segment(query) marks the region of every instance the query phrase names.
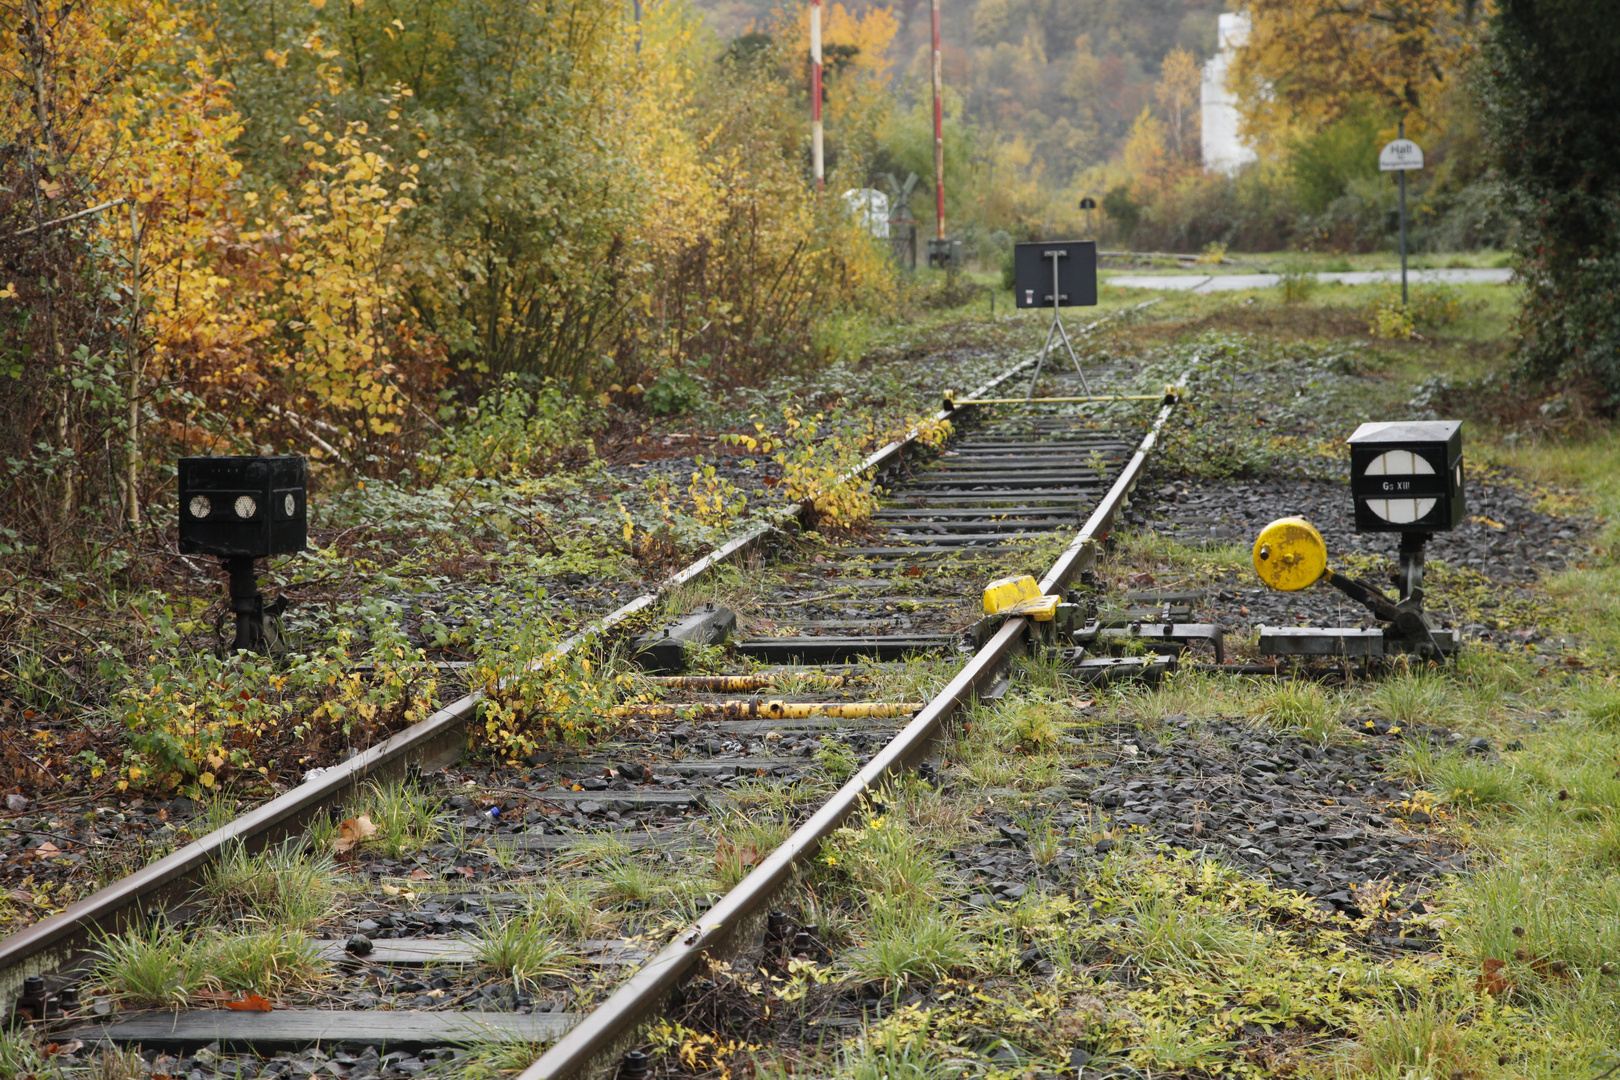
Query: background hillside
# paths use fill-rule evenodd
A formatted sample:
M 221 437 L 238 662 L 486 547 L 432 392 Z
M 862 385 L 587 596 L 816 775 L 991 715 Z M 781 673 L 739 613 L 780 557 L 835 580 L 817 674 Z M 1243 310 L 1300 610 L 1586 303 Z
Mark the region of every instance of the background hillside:
M 1222 0 L 943 0 L 942 11 L 943 58 L 948 89 L 961 96 L 963 119 L 985 139 L 1009 149 L 1034 179 L 1065 187 L 1078 172 L 1119 156 L 1133 121 L 1152 101 L 1165 56 L 1179 45 L 1201 62 L 1214 52 L 1216 16 L 1224 7 Z M 926 93 L 926 55 L 929 37 L 929 0 L 896 0 L 889 4 L 847 0 L 845 7 L 858 14 L 874 6 L 892 8 L 900 27 L 889 53 L 896 62 L 901 101 Z M 780 0 L 693 0 L 711 28 L 724 40 L 771 25 Z

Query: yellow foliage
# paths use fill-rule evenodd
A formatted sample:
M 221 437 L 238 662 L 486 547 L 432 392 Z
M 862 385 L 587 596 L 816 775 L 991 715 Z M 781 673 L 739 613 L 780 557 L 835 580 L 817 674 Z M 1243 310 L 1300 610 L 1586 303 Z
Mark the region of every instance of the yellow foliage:
M 1164 58 L 1160 80 L 1155 89 L 1155 96 L 1164 114 L 1170 150 L 1180 162 L 1198 158 L 1201 115 L 1199 111 L 1202 72 L 1196 58 L 1185 48 L 1177 46 Z
M 885 427 L 867 416 L 823 434 L 824 415 L 803 416 L 789 406 L 783 409 L 784 432 L 779 440 L 764 442 L 766 450 L 783 469 L 789 500 L 812 503 L 818 523 L 848 529 L 865 522 L 878 507 L 880 492 L 870 475 L 861 467 L 868 452 L 915 431 L 920 446 L 941 446 L 952 430 L 949 422 L 916 416 Z M 741 443 L 753 442 L 745 437 L 734 438 Z M 764 436 L 762 424 L 755 427 Z
M 1172 164 L 1164 134 L 1164 124 L 1145 107 L 1134 123 L 1127 139 L 1124 154 L 1125 165 L 1139 192 L 1145 194 L 1158 190 L 1170 179 Z
M 1406 117 L 1409 136 L 1420 137 L 1426 130 L 1443 128 L 1442 111 L 1450 88 L 1477 54 L 1491 0 L 1369 0 L 1351 5 L 1334 0 L 1250 0 L 1252 32 L 1248 43 L 1238 52 L 1229 76 L 1249 131 L 1264 143 L 1279 145 L 1301 130 L 1314 130 L 1340 119 L 1360 100 L 1370 100 L 1393 116 Z
M 292 358 L 303 403 L 319 404 L 361 424 L 372 434 L 388 435 L 399 430 L 393 418 L 404 411 L 405 401 L 395 381 L 385 331 L 397 312 L 401 275 L 387 258 L 388 235 L 402 213 L 415 205 L 409 193 L 415 190 L 415 165 L 396 170 L 380 140 L 368 139 L 365 124 L 349 120 L 338 133 L 325 128 L 319 109 L 308 112 L 310 138 L 302 147 L 313 156 L 308 165 L 312 177 L 303 185 L 295 211 L 283 215 L 282 222 L 297 243 L 282 257 L 286 275 L 282 295 L 294 317 L 287 324 L 302 345 Z M 392 174 L 403 171 L 405 178 L 387 186 Z

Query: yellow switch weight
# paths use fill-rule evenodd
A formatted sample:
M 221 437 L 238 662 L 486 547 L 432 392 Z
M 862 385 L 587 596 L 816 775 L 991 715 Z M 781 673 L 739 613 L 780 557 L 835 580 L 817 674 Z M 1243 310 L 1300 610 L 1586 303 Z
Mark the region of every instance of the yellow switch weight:
M 1268 586 L 1281 591 L 1299 591 L 1317 582 L 1328 572 L 1326 545 L 1319 531 L 1305 519 L 1298 517 L 1287 517 L 1272 522 L 1261 531 L 1253 548 L 1253 564 L 1258 575 Z

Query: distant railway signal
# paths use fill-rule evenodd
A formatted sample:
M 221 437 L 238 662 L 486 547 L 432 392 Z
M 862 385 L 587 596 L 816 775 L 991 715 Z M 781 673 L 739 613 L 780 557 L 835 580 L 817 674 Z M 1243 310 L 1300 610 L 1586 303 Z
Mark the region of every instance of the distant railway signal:
M 230 599 L 237 626 L 231 650 L 256 650 L 264 641 L 264 605 L 256 583 L 254 559 L 303 551 L 307 543 L 307 501 L 306 462 L 302 456 L 209 456 L 181 458 L 178 463 L 179 511 L 179 548 L 183 554 L 203 554 L 219 556 L 230 574 Z

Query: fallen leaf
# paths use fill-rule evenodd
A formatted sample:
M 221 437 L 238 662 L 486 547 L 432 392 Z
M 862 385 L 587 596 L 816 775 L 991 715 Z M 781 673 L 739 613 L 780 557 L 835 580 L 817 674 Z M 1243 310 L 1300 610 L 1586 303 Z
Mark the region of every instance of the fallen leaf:
M 454 871 L 469 879 L 474 876 L 474 872 L 472 868 L 464 866 L 453 867 Z
M 421 881 L 429 879 L 433 876 L 424 868 L 418 867 L 409 875 L 412 880 Z
M 1568 970 L 1567 961 L 1555 960 L 1548 956 L 1541 956 L 1530 961 L 1531 970 L 1543 978 L 1567 980 L 1572 978 Z
M 332 841 L 332 849 L 335 854 L 344 854 L 351 850 L 362 841 L 378 833 L 378 828 L 365 814 L 355 818 L 347 819 L 341 823 L 339 837 Z
M 274 1010 L 270 1002 L 255 992 L 249 992 L 242 1000 L 226 1002 L 225 1007 L 230 1010 L 241 1011 L 247 1011 L 270 1012 Z
M 1487 993 L 1497 998 L 1504 998 L 1512 992 L 1514 985 L 1503 973 L 1505 962 L 1495 958 L 1488 958 L 1483 961 L 1482 972 L 1476 981 L 1476 992 Z
M 42 857 L 46 857 L 62 853 L 61 849 L 49 841 L 45 841 L 36 849 L 36 854 Z
M 1152 575 L 1146 572 L 1139 572 L 1128 575 L 1127 580 L 1130 584 L 1139 585 L 1153 585 L 1155 581 Z

